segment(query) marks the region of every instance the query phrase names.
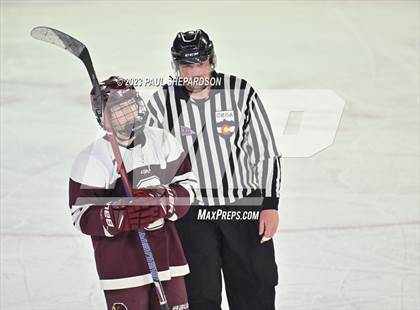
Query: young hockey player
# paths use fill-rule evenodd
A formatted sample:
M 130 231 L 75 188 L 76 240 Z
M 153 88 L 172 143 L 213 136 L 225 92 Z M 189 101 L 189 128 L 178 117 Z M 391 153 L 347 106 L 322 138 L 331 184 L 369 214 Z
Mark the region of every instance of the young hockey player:
M 138 235 L 138 230 L 144 228 L 169 305 L 169 309 L 188 309 L 188 305 L 184 279 L 189 270 L 175 226 L 174 221 L 186 214 L 195 195 L 196 179 L 191 170 L 189 158 L 171 134 L 164 130 L 144 126 L 148 112 L 144 102 L 132 85 L 128 85 L 125 79 L 113 76 L 100 83 L 100 89 L 108 110 L 113 129 L 133 191 L 133 198 L 126 198 L 122 180 L 107 134 L 91 144 L 78 155 L 72 168 L 69 184 L 69 203 L 74 226 L 83 233 L 91 236 L 100 285 L 104 292 L 108 309 L 123 310 L 160 309 L 153 285 L 152 277 Z M 91 91 L 92 108 L 100 125 L 104 128 L 104 121 L 101 101 Z

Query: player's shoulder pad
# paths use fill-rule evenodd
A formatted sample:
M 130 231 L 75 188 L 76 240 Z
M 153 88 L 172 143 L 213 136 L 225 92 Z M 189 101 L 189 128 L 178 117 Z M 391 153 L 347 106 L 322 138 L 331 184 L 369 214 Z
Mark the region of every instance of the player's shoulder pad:
M 108 175 L 106 167 L 106 155 L 108 152 L 107 140 L 100 138 L 89 145 L 82 150 L 77 156 L 72 166 L 70 178 L 74 181 L 82 184 L 94 187 L 98 187 L 102 188 L 106 187 L 106 181 Z
M 158 148 L 159 151 L 163 153 L 163 155 L 166 159 L 167 163 L 173 161 L 179 158 L 182 154 L 183 150 L 181 146 L 177 140 L 170 132 L 165 129 L 158 128 L 154 127 L 146 126 L 144 127 L 144 131 L 147 140 L 148 138 L 150 142 L 145 143 L 153 143 L 155 148 Z

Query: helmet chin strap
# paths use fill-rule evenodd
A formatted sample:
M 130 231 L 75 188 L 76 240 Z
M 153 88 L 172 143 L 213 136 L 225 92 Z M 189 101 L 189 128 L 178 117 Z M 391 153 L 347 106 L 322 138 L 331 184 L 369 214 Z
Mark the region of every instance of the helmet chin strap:
M 117 136 L 119 140 L 129 140 L 133 138 L 135 133 L 134 127 L 134 123 L 130 124 L 127 124 L 122 128 L 116 131 L 118 135 Z

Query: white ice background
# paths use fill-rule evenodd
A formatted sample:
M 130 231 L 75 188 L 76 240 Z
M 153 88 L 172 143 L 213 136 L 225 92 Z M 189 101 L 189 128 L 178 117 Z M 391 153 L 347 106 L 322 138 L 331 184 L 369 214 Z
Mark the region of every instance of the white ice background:
M 90 239 L 73 228 L 67 204 L 67 186 L 71 164 L 77 153 L 98 135 L 97 127 L 89 103 L 90 83 L 81 62 L 64 51 L 29 37 L 32 26 L 46 25 L 68 32 L 83 41 L 89 48 L 99 77 L 103 79 L 115 74 L 131 77 L 166 77 L 171 73 L 169 47 L 177 31 L 202 28 L 210 34 L 215 44 L 219 71 L 237 75 L 246 79 L 258 89 L 327 89 L 333 91 L 346 102 L 333 145 L 309 158 L 283 158 L 279 230 L 275 238 L 276 254 L 279 271 L 276 305 L 279 310 L 415 310 L 420 308 L 419 151 L 419 1 L 325 1 L 211 2 L 59 1 L 1 1 L 1 284 L 0 309 L 11 310 L 89 310 L 105 308 L 103 294 L 99 289 Z M 283 128 L 272 118 L 276 138 L 280 141 Z M 222 309 L 229 309 L 225 297 Z

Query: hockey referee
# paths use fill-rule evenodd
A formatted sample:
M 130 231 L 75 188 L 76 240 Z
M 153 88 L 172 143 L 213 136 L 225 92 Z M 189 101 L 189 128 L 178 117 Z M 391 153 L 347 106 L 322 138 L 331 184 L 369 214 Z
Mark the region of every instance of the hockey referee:
M 222 271 L 230 310 L 251 310 L 275 309 L 275 289 L 278 279 L 272 238 L 278 227 L 278 209 L 281 173 L 280 160 L 267 114 L 255 89 L 243 79 L 215 71 L 216 59 L 213 43 L 203 30 L 178 32 L 171 48 L 173 66 L 177 77 L 157 90 L 148 102 L 149 116 L 148 125 L 166 129 L 172 133 L 190 156 L 193 170 L 198 179 L 200 187 L 196 194 L 197 200 L 187 215 L 178 221 L 177 225 L 191 272 L 186 278 L 189 305 L 191 310 L 206 310 L 221 309 Z M 256 212 L 258 217 L 248 216 Z

